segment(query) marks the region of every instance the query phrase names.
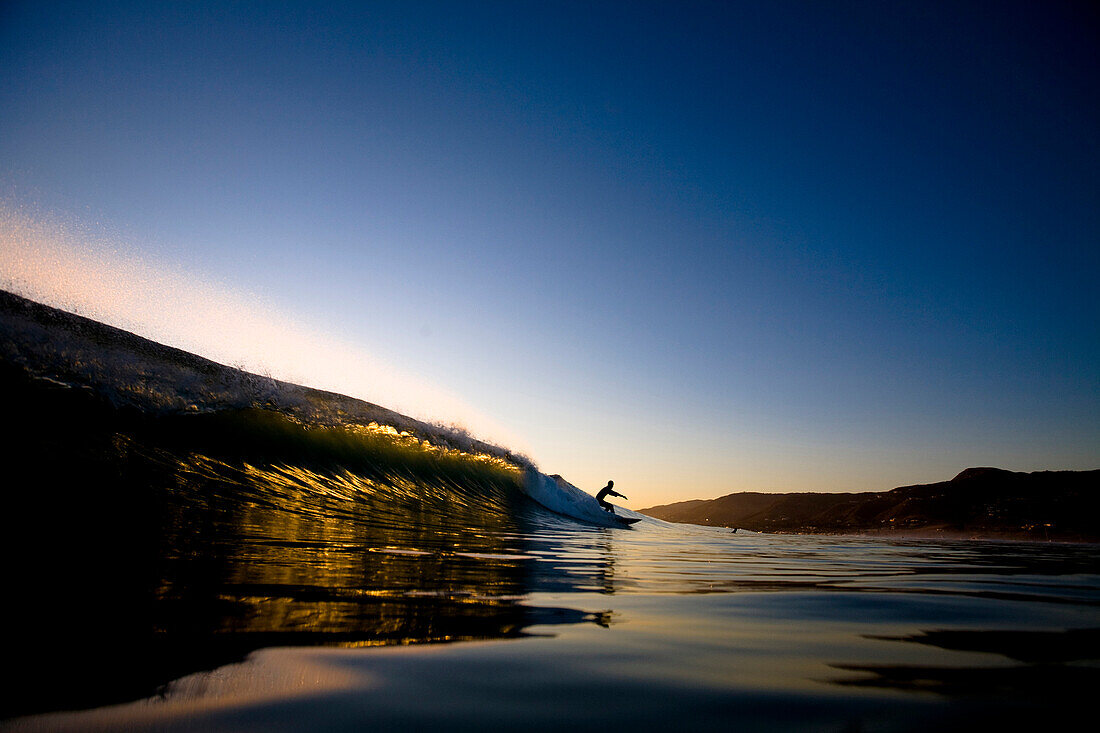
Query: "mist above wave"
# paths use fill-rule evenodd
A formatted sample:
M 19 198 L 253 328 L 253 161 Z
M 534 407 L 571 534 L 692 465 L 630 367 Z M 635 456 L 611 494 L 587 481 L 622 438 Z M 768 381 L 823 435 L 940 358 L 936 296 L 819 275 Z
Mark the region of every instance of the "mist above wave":
M 383 426 L 446 449 L 490 455 L 523 468 L 532 464 L 526 456 L 476 438 L 462 426 L 419 420 L 361 399 L 295 384 L 233 366 L 228 366 L 84 317 L 46 306 L 0 289 L 0 330 L 5 337 L 0 345 L 0 358 L 21 368 L 34 377 L 93 391 L 117 406 L 129 407 L 156 414 L 209 412 L 218 410 L 259 408 L 276 411 L 312 426 Z

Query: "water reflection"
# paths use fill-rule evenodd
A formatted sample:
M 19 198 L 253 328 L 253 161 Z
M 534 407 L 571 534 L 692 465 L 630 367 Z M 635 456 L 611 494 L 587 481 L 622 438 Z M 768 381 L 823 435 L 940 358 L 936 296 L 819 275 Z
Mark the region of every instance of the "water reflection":
M 907 692 L 928 692 L 953 697 L 1015 697 L 1032 703 L 1078 705 L 1097 689 L 1100 678 L 1100 670 L 1095 668 L 1064 666 L 962 667 L 952 666 L 866 665 L 835 665 L 837 669 L 861 673 L 857 676 L 831 680 L 836 684 L 849 687 L 885 689 Z
M 537 552 L 542 543 L 560 546 L 567 552 L 560 562 L 574 573 L 587 573 L 589 589 L 609 593 L 709 593 L 798 591 L 949 596 L 1069 604 L 1100 605 L 1100 579 L 1096 575 L 1096 548 L 1091 545 L 874 539 L 854 537 L 773 535 L 723 532 L 710 528 L 679 525 L 664 526 L 653 524 L 632 532 L 582 533 L 574 528 L 535 527 L 528 539 L 529 552 Z
M 1100 600 L 1096 547 L 757 535 L 647 522 L 630 531 L 585 526 L 551 515 L 521 497 L 498 472 L 421 455 L 422 472 L 391 470 L 401 455 L 367 466 L 348 464 L 367 444 L 332 432 L 304 441 L 301 429 L 268 415 L 171 427 L 158 418 L 116 410 L 71 391 L 38 390 L 0 378 L 0 398 L 21 430 L 1 444 L 10 521 L 2 538 L 9 561 L 2 627 L 8 634 L 9 678 L 0 717 L 51 710 L 89 708 L 150 696 L 169 680 L 181 680 L 167 696 L 217 681 L 225 667 L 264 647 L 245 664 L 262 688 L 273 663 L 296 685 L 306 657 L 366 673 L 347 689 L 319 685 L 312 700 L 275 697 L 257 723 L 239 708 L 224 711 L 223 727 L 256 729 L 279 717 L 285 729 L 391 727 L 420 716 L 422 727 L 545 728 L 705 729 L 734 722 L 749 728 L 839 729 L 844 721 L 881 721 L 877 729 L 929 729 L 929 706 L 956 724 L 976 696 L 982 722 L 994 711 L 1016 724 L 1021 700 L 1037 715 L 1082 704 L 1097 681 L 1096 609 Z M 425 654 L 398 654 L 405 650 L 269 649 L 292 646 L 389 646 L 476 639 L 521 639 L 505 645 L 437 644 Z M 104 730 L 124 728 L 135 709 L 154 716 L 179 714 L 139 704 L 128 712 L 101 711 Z M 46 718 L 29 726 L 53 731 L 57 720 Z M 87 730 L 83 715 L 71 718 L 74 729 Z M 384 666 L 386 686 L 372 683 Z M 180 729 L 200 727 L 180 716 Z
M 1082 662 L 1093 663 L 1100 658 L 1100 628 L 1075 628 L 1061 630 L 943 629 L 902 636 L 869 636 L 865 638 L 921 644 L 952 652 L 979 652 L 1025 663 L 1006 665 L 994 662 L 984 666 L 941 666 L 897 664 L 881 665 L 835 664 L 834 668 L 857 674 L 833 679 L 834 683 L 845 686 L 890 689 L 912 692 L 932 692 L 952 697 L 1025 695 L 1026 699 L 1050 704 L 1059 701 L 1079 703 L 1100 684 L 1100 668 Z
M 1000 655 L 1016 661 L 1037 664 L 1051 664 L 1100 659 L 1100 628 L 1074 628 L 1056 631 L 1030 630 L 973 630 L 947 629 L 928 631 L 906 636 L 874 636 L 869 638 L 917 643 L 952 651 L 981 652 Z
M 82 490 L 92 484 L 115 495 L 145 495 L 148 501 L 124 508 L 110 500 L 80 504 L 82 517 L 67 516 L 72 505 L 61 501 L 53 509 L 69 530 L 52 538 L 48 553 L 29 556 L 22 568 L 22 604 L 13 620 L 36 642 L 14 664 L 25 671 L 5 706 L 5 716 L 50 710 L 89 707 L 148 696 L 172 679 L 241 659 L 252 650 L 270 646 L 317 645 L 369 646 L 520 637 L 532 626 L 585 623 L 609 624 L 609 615 L 549 605 L 537 607 L 522 602 L 534 588 L 587 588 L 601 562 L 587 554 L 580 568 L 545 558 L 568 554 L 553 541 L 543 541 L 535 554 L 526 539 L 541 513 L 507 487 L 444 482 L 434 485 L 393 476 L 373 479 L 348 471 L 314 471 L 299 467 L 234 463 L 197 455 L 182 457 L 131 445 L 122 486 L 112 465 L 106 475 L 83 474 Z M 59 677 L 54 653 L 69 659 Z

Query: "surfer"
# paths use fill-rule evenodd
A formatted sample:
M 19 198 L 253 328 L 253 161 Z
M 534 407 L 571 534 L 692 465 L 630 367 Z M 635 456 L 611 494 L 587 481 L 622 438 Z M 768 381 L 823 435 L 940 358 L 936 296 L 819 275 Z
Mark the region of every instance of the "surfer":
M 613 481 L 609 481 L 607 486 L 600 490 L 596 497 L 596 499 L 603 509 L 614 514 L 614 506 L 605 500 L 605 496 L 614 496 L 627 499 L 627 497 L 613 490 Z

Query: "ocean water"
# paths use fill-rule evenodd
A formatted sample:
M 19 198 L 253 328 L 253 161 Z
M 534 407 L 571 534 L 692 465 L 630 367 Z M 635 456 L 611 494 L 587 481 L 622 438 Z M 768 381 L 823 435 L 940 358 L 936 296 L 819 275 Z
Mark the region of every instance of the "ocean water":
M 9 682 L 2 727 L 7 730 L 307 731 L 678 730 L 880 731 L 1067 728 L 1076 715 L 1089 712 L 1100 678 L 1100 553 L 1097 546 L 757 534 L 645 520 L 628 529 L 597 526 L 549 511 L 511 484 L 473 475 L 414 479 L 397 472 L 375 475 L 297 463 L 230 461 L 201 454 L 132 450 L 125 464 L 96 479 L 100 499 L 72 512 L 72 500 L 44 501 L 22 518 L 35 526 L 8 578 Z M 103 509 L 113 490 L 121 499 Z

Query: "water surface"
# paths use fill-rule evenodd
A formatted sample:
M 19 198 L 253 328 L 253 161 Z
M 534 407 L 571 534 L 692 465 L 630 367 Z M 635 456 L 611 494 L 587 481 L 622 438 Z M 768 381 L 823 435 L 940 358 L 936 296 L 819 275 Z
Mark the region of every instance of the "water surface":
M 157 497 L 126 522 L 147 521 L 147 531 L 123 533 L 100 513 L 96 522 L 64 519 L 65 528 L 19 566 L 8 626 L 28 641 L 10 662 L 20 673 L 5 708 L 12 730 L 608 730 L 696 730 L 725 725 L 751 730 L 945 730 L 994 725 L 1012 729 L 1065 724 L 1100 682 L 1100 578 L 1096 546 L 752 534 L 648 520 L 629 530 L 594 527 L 552 514 L 503 484 L 473 480 L 421 480 L 288 465 L 232 463 L 197 454 L 171 457 L 160 454 L 135 461 L 117 488 Z

